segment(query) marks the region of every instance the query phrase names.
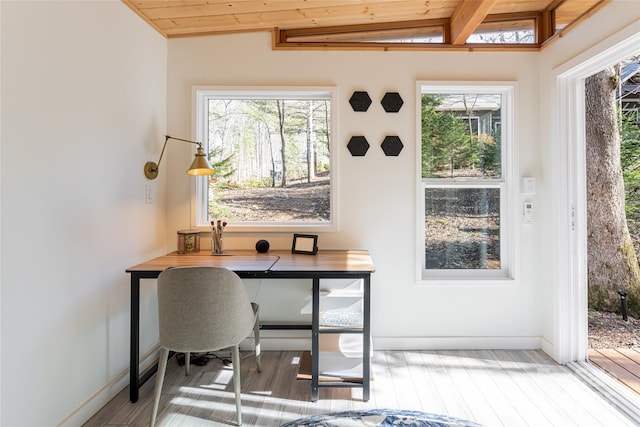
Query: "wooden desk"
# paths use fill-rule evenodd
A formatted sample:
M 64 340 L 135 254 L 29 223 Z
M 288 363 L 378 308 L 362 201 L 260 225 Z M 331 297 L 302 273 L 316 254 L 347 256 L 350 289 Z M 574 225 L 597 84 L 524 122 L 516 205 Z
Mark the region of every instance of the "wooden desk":
M 126 269 L 131 275 L 130 366 L 130 402 L 137 402 L 139 395 L 138 388 L 156 372 L 157 366 L 151 368 L 141 376 L 139 370 L 139 351 L 140 279 L 155 279 L 164 270 L 171 267 L 186 266 L 211 266 L 228 268 L 243 278 L 292 279 L 312 279 L 312 325 L 260 325 L 264 329 L 312 329 L 312 364 L 311 401 L 317 401 L 320 387 L 363 387 L 363 400 L 369 401 L 371 344 L 370 339 L 370 277 L 375 269 L 368 251 L 362 250 L 322 250 L 315 255 L 293 254 L 288 251 L 272 251 L 262 254 L 251 251 L 226 251 L 224 255 L 212 255 L 208 250 L 193 254 L 182 254 L 173 253 L 156 258 Z M 363 337 L 363 372 L 362 383 L 338 382 L 319 382 L 319 337 L 320 333 L 361 333 Z M 363 280 L 363 328 L 320 328 L 320 279 L 347 278 Z

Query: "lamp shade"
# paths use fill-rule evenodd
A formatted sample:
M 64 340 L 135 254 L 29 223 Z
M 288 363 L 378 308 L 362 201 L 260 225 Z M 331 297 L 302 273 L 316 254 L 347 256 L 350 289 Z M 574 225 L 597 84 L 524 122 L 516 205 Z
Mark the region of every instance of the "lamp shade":
M 208 161 L 202 147 L 198 146 L 195 158 L 190 167 L 187 171 L 188 174 L 193 175 L 199 176 L 206 175 L 211 175 L 215 173 L 214 169 Z

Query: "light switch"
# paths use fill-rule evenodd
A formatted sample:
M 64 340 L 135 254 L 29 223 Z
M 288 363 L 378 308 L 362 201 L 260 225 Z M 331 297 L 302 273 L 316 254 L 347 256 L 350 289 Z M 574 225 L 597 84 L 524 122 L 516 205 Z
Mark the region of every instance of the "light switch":
M 146 184 L 145 187 L 145 203 L 150 204 L 154 203 L 155 197 L 154 186 L 151 184 Z

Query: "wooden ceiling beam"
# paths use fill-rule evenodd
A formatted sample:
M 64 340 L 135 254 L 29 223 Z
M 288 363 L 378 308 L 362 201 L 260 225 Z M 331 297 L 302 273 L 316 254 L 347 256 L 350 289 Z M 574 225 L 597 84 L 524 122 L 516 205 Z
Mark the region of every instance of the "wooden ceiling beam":
M 478 1 L 462 1 L 454 11 L 450 20 L 450 43 L 454 45 L 461 45 L 465 44 L 468 38 L 477 28 L 487 16 L 495 4 L 497 0 L 482 0 Z

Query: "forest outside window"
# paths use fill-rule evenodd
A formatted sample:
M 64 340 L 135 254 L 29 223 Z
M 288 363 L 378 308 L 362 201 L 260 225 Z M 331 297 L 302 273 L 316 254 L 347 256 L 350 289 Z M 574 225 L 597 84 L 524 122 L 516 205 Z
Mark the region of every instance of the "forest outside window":
M 418 84 L 420 100 L 419 129 L 421 151 L 419 196 L 421 237 L 418 245 L 423 279 L 436 278 L 458 279 L 507 277 L 509 273 L 509 226 L 507 182 L 511 173 L 509 152 L 512 123 L 512 87 L 497 86 L 459 85 L 453 86 Z
M 195 89 L 196 109 L 196 125 L 198 140 L 203 140 L 210 162 L 217 171 L 213 176 L 198 181 L 196 185 L 196 221 L 198 226 L 205 226 L 213 220 L 222 219 L 228 222 L 230 231 L 265 229 L 273 231 L 305 230 L 310 231 L 328 231 L 336 228 L 336 208 L 334 191 L 337 186 L 335 172 L 335 161 L 332 157 L 335 119 L 335 88 L 229 88 L 208 87 Z

